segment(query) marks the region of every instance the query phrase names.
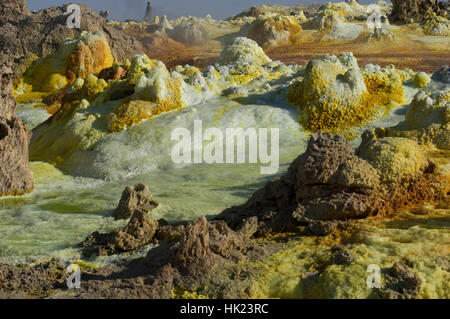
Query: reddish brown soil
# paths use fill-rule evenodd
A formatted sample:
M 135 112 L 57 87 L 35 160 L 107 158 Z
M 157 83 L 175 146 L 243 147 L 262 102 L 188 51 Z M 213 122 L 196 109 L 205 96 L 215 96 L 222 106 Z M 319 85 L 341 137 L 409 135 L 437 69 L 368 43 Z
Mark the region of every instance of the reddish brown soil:
M 292 45 L 274 48 L 265 50 L 270 58 L 281 61 L 287 64 L 297 64 L 304 65 L 311 60 L 327 54 L 339 54 L 343 52 L 353 52 L 361 66 L 370 63 L 382 66 L 393 64 L 399 69 L 410 68 L 416 71 L 422 71 L 430 73 L 435 72 L 443 65 L 450 65 L 450 51 L 443 44 L 426 44 L 422 42 L 412 40 L 397 32 L 401 39 L 394 42 L 366 43 L 362 37 L 350 43 L 340 43 L 320 41 L 320 35 L 305 34 L 300 43 Z M 149 57 L 163 61 L 169 69 L 179 65 L 187 64 L 203 68 L 214 63 L 220 54 L 222 47 L 216 40 L 201 46 L 187 46 L 173 40 L 166 36 L 156 37 L 137 27 L 131 27 L 123 31 L 137 38 L 143 43 L 146 53 Z

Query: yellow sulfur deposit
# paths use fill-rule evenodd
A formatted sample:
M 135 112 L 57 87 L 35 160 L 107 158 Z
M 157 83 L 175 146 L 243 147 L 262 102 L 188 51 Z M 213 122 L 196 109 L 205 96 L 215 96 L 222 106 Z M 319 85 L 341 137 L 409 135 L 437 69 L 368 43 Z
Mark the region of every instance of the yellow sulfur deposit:
M 131 84 L 135 84 L 141 75 L 143 75 L 148 71 L 154 67 L 156 66 L 156 60 L 152 60 L 146 55 L 136 55 L 132 60 L 130 69 L 127 74 L 127 78 L 129 83 Z
M 302 237 L 289 247 L 267 258 L 252 268 L 257 270 L 252 286 L 252 298 L 377 298 L 376 289 L 368 288 L 366 281 L 368 277 L 367 268 L 372 264 L 379 266 L 382 272 L 381 282 L 382 286 L 385 280 L 383 271 L 399 260 L 406 259 L 413 265 L 412 269 L 423 281 L 417 298 L 450 298 L 449 258 L 450 234 L 448 223 L 450 212 L 449 208 L 439 208 L 439 205 L 429 205 L 422 208 L 402 211 L 392 218 L 373 218 L 356 223 L 348 230 L 334 238 L 330 235 L 326 238 Z M 336 244 L 344 245 L 357 258 L 349 265 L 338 265 L 330 264 L 331 247 Z M 252 269 L 247 265 L 246 269 Z
M 360 156 L 369 162 L 379 173 L 381 179 L 388 183 L 391 182 L 399 182 L 405 179 L 414 177 L 423 171 L 428 165 L 428 160 L 424 153 L 417 143 L 410 139 L 397 137 L 388 137 L 372 141 L 368 144 L 363 146 L 360 150 Z
M 194 291 L 195 292 L 191 292 L 186 290 L 182 287 L 175 287 L 171 293 L 171 298 L 176 299 L 208 299 L 208 297 L 198 293 Z
M 108 84 L 102 79 L 98 79 L 95 75 L 91 74 L 89 74 L 84 81 L 83 85 L 81 88 L 80 93 L 80 97 L 81 97 L 89 101 L 93 99 L 93 97 L 94 97 L 100 93 L 106 88 L 108 87 Z
M 419 72 L 414 76 L 414 80 L 413 81 L 414 85 L 420 88 L 422 88 L 428 85 L 431 80 L 430 76 L 424 72 Z
M 361 125 L 365 123 L 381 113 L 393 103 L 402 103 L 404 98 L 402 80 L 398 73 L 390 70 L 384 70 L 377 72 L 360 71 L 356 60 L 351 53 L 345 53 L 338 56 L 326 56 L 320 60 L 312 60 L 306 68 L 304 78 L 296 79 L 290 86 L 287 93 L 287 97 L 290 103 L 297 105 L 302 112 L 300 120 L 306 129 L 313 132 L 324 130 L 329 131 L 338 131 Z
M 155 102 L 140 100 L 133 100 L 123 104 L 118 107 L 111 116 L 111 119 L 108 126 L 108 131 L 111 133 L 121 131 L 144 120 L 150 119 L 158 114 L 183 108 L 183 104 L 181 101 L 181 92 L 180 90 L 181 86 L 180 79 L 172 79 L 167 85 L 170 92 L 167 95 Z
M 364 94 L 362 102 L 364 106 L 368 108 L 388 106 L 391 103 L 395 103 L 400 104 L 404 102 L 404 91 L 403 87 L 402 80 L 399 76 L 390 76 L 384 73 L 379 74 L 375 74 L 363 75 L 365 84 L 368 92 Z

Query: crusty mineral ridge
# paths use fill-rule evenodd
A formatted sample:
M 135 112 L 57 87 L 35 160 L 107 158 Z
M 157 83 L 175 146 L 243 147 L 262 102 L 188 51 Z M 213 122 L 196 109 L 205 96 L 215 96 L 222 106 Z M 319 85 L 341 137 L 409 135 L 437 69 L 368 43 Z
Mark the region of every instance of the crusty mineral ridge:
M 309 6 L 301 5 L 291 6 L 269 5 L 263 5 L 261 6 L 254 6 L 238 14 L 228 18 L 225 20 L 227 21 L 250 20 L 254 18 L 259 18 L 260 16 L 273 14 L 276 15 L 281 15 L 288 16 L 286 15 L 302 16 L 306 15 L 311 17 L 315 12 L 317 8 L 314 6 Z
M 113 217 L 117 219 L 127 219 L 131 217 L 136 210 L 147 212 L 152 209 L 159 205 L 157 202 L 153 201 L 152 196 L 149 189 L 147 185 L 142 184 L 138 184 L 133 187 L 126 187 L 123 192 L 117 208 L 113 213 Z
M 358 152 L 364 157 L 357 156 L 354 150 L 342 136 L 320 132 L 312 135 L 305 153 L 299 156 L 291 165 L 286 175 L 277 180 L 270 182 L 251 197 L 246 204 L 225 210 L 217 219 L 226 221 L 232 229 L 237 229 L 244 219 L 255 216 L 258 218 L 258 226 L 257 237 L 270 233 L 289 232 L 318 235 L 326 234 L 343 225 L 345 221 L 364 218 L 369 216 L 389 214 L 406 205 L 435 199 L 442 196 L 446 188 L 445 180 L 433 174 L 436 167 L 421 152 L 419 147 L 411 140 L 384 139 L 368 141 L 363 144 Z M 378 157 L 384 158 L 384 162 L 379 162 Z
M 0 68 L 0 164 L 0 196 L 11 195 L 22 195 L 32 191 L 34 187 L 33 176 L 28 163 L 28 148 L 31 137 L 31 133 L 21 121 L 21 120 L 14 117 L 15 101 L 11 94 L 13 74 L 11 68 L 3 64 Z
M 438 0 L 392 0 L 393 8 L 391 15 L 390 20 L 394 22 L 403 23 L 423 22 L 426 17 L 432 13 L 436 13 L 439 14 L 440 10 Z
M 224 221 L 216 221 L 208 222 L 204 216 L 199 218 L 185 225 L 181 225 L 179 236 L 164 242 L 156 251 L 150 251 L 148 258 L 153 263 L 165 256 L 169 258 L 168 262 L 179 271 L 193 275 L 199 275 L 206 269 L 230 260 L 237 260 L 242 259 L 249 248 L 254 246 L 248 239 L 254 232 L 240 230 L 236 232 L 231 230 Z M 174 225 L 167 225 L 163 226 L 157 221 L 148 216 L 142 211 L 136 210 L 127 226 L 122 229 L 117 229 L 109 233 L 103 234 L 95 232 L 86 238 L 81 245 L 85 256 L 96 255 L 110 255 L 134 250 L 160 238 L 157 233 L 167 232 L 167 228 L 179 228 Z M 158 258 L 151 258 L 155 254 L 159 254 Z M 250 229 L 244 226 L 245 230 Z
M 173 265 L 181 271 L 193 274 L 197 274 L 205 268 L 223 262 L 223 259 L 238 259 L 243 257 L 243 253 L 252 245 L 242 233 L 233 231 L 222 221 L 215 221 L 209 222 L 202 216 L 187 225 L 178 243 L 174 244 L 174 252 Z
M 367 42 L 372 42 L 372 43 L 376 41 L 394 41 L 398 40 L 398 37 L 388 30 L 384 28 L 381 28 L 375 27 L 373 31 L 369 35 L 367 39 Z
M 59 7 L 52 7 L 44 9 L 30 15 L 23 0 L 14 0 L 12 1 L 3 1 L 0 5 L 0 10 L 7 10 L 8 14 L 0 13 L 0 47 L 8 48 L 9 54 L 12 58 L 18 58 L 33 53 L 39 57 L 44 57 L 51 53 L 56 51 L 64 39 L 69 38 L 74 39 L 83 31 L 93 32 L 98 31 L 104 32 L 111 47 L 112 54 L 117 61 L 124 61 L 143 51 L 142 44 L 133 37 L 128 35 L 108 24 L 105 19 L 90 9 L 87 5 L 81 4 L 81 10 L 82 16 L 80 29 L 66 27 L 67 13 L 67 5 L 63 5 Z M 22 12 L 21 8 L 25 8 Z
M 195 75 L 184 76 L 176 72 L 170 73 L 162 62 L 151 60 L 146 55 L 138 55 L 133 58 L 125 79 L 108 83 L 92 74 L 88 75 L 85 79 L 78 79 L 69 87 L 67 95 L 62 98 L 63 104 L 60 110 L 51 118 L 36 129 L 31 147 L 31 158 L 54 161 L 58 164 L 78 151 L 82 151 L 96 143 L 109 133 L 121 131 L 144 120 L 149 119 L 163 112 L 180 109 L 188 105 L 196 104 L 204 98 L 202 91 L 183 80 Z M 110 111 L 100 116 L 90 114 L 91 106 L 108 104 Z M 103 123 L 98 127 L 94 122 Z M 60 136 L 63 131 L 64 139 Z
M 357 1 L 353 0 L 349 0 L 345 2 L 344 1 L 335 3 L 331 2 L 328 3 L 323 5 L 319 8 L 319 11 L 326 10 L 331 10 L 335 11 L 338 15 L 345 17 L 349 17 L 347 16 L 353 17 L 363 15 L 363 14 L 367 13 L 367 11 L 365 7 L 361 5 Z M 376 6 L 380 7 L 382 6 L 378 5 Z
M 408 265 L 408 261 L 398 261 L 390 268 L 385 271 L 384 276 L 385 278 L 384 285 L 378 292 L 381 298 L 388 299 L 414 299 L 418 294 L 422 285 L 422 280 L 418 274 L 412 271 Z

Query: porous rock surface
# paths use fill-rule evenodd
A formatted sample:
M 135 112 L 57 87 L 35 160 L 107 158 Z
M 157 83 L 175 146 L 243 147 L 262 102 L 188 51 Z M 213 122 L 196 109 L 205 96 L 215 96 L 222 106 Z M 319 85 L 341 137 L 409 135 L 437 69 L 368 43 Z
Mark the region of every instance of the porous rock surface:
M 342 136 L 321 132 L 312 135 L 305 153 L 299 156 L 290 166 L 286 175 L 269 183 L 257 192 L 243 205 L 230 208 L 221 213 L 217 219 L 226 221 L 232 229 L 236 229 L 244 219 L 255 216 L 258 220 L 257 236 L 283 232 L 319 235 L 327 234 L 342 226 L 348 221 L 375 215 L 387 215 L 409 203 L 432 200 L 441 197 L 446 186 L 437 182 L 433 174 L 435 166 L 424 157 L 417 166 L 411 165 L 405 167 L 398 165 L 398 161 L 405 163 L 413 162 L 407 159 L 411 154 L 393 149 L 373 150 L 373 145 L 389 143 L 394 141 L 378 140 L 364 143 L 358 153 L 364 154 L 370 150 L 391 160 L 381 165 L 377 165 L 377 155 L 373 154 L 365 159 L 356 155 L 354 150 Z M 392 173 L 397 179 L 386 178 Z M 404 142 L 395 140 L 394 146 Z
M 33 178 L 33 174 L 29 167 L 28 154 L 28 148 L 31 137 L 31 133 L 22 121 L 15 117 L 15 107 L 16 103 L 11 94 L 13 73 L 11 68 L 4 64 L 0 66 L 0 196 L 11 195 L 22 195 L 32 191 L 34 187 Z
M 419 292 L 422 285 L 422 281 L 418 274 L 411 270 L 409 266 L 407 261 L 399 261 L 395 262 L 393 266 L 385 271 L 385 284 L 378 292 L 381 297 L 385 299 L 414 299 Z
M 83 32 L 75 39 L 65 39 L 57 51 L 36 62 L 24 75 L 24 83 L 32 86 L 33 91 L 50 92 L 63 88 L 74 83 L 78 78 L 85 79 L 90 74 L 97 74 L 101 71 L 106 68 L 112 67 L 114 60 L 105 33 L 98 31 L 92 33 Z
M 119 202 L 118 206 L 113 213 L 113 217 L 116 219 L 126 219 L 130 218 L 135 211 L 138 210 L 146 212 L 158 206 L 157 202 L 153 201 L 152 196 L 149 189 L 147 185 L 142 184 L 138 184 L 133 187 L 126 187 L 122 194 L 121 198 Z
M 80 245 L 84 248 L 83 253 L 87 256 L 94 254 L 101 255 L 110 255 L 134 250 L 147 244 L 152 240 L 158 227 L 158 222 L 152 218 L 148 217 L 145 211 L 139 210 L 135 210 L 127 226 L 122 229 L 117 229 L 109 233 L 103 234 L 96 232 L 93 233 Z
M 392 0 L 393 8 L 390 19 L 394 22 L 400 23 L 404 23 L 421 22 L 431 13 L 440 13 L 439 0 Z

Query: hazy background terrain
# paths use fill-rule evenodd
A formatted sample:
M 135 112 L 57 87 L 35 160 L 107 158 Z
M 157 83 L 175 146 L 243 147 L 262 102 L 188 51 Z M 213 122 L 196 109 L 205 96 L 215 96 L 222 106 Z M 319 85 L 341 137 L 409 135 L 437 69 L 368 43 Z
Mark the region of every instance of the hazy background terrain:
M 330 0 L 276 0 L 272 1 L 256 0 L 152 0 L 151 2 L 153 9 L 153 16 L 165 14 L 170 18 L 175 18 L 179 16 L 186 16 L 190 15 L 194 16 L 203 17 L 209 13 L 214 19 L 223 19 L 233 15 L 255 5 L 271 4 L 290 5 L 306 4 L 307 5 L 314 3 L 326 3 Z M 145 12 L 147 0 L 86 0 L 82 1 L 46 0 L 27 0 L 30 10 L 38 10 L 52 6 L 60 5 L 64 3 L 86 3 L 97 12 L 101 10 L 108 10 L 111 12 L 110 19 L 120 20 L 131 19 L 141 19 Z M 371 3 L 376 2 L 376 0 L 362 0 L 361 3 Z M 341 2 L 339 1 L 330 1 L 333 2 Z

